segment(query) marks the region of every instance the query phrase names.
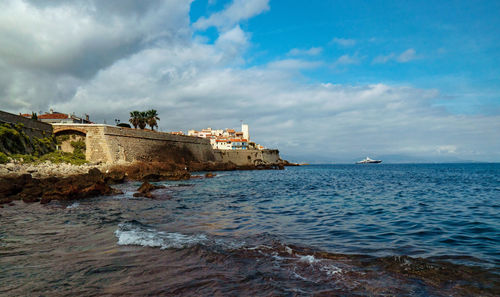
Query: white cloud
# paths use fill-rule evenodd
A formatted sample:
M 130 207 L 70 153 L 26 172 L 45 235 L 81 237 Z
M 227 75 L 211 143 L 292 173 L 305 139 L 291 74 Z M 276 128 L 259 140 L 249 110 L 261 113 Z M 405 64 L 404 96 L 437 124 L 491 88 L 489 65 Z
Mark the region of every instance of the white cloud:
M 233 0 L 233 2 L 224 9 L 211 15 L 207 18 L 201 16 L 193 25 L 194 28 L 200 30 L 204 30 L 210 27 L 216 27 L 223 30 L 233 27 L 240 22 L 248 19 L 269 10 L 269 0 Z
M 295 56 L 305 55 L 306 56 L 316 56 L 322 53 L 323 49 L 320 47 L 312 47 L 308 49 L 301 49 L 295 48 L 289 51 L 288 54 L 288 55 Z
M 353 55 L 350 55 L 346 54 L 341 56 L 335 61 L 334 66 L 343 65 L 348 65 L 359 64 L 361 61 L 357 54 Z
M 241 119 L 250 124 L 252 139 L 270 147 L 277 146 L 283 155 L 302 155 L 311 158 L 318 155 L 323 161 L 333 159 L 344 161 L 373 154 L 408 154 L 422 156 L 438 156 L 451 155 L 466 159 L 500 161 L 500 138 L 491 137 L 500 131 L 500 116 L 462 116 L 449 114 L 432 103 L 442 95 L 437 91 L 384 84 L 356 85 L 314 82 L 302 76 L 300 70 L 323 66 L 321 62 L 298 59 L 276 60 L 261 66 L 244 67 L 242 53 L 251 46 L 248 33 L 244 32 L 236 22 L 224 29 L 214 44 L 207 44 L 191 36 L 189 20 L 189 4 L 184 1 L 159 1 L 153 6 L 145 5 L 139 13 L 153 18 L 131 18 L 129 14 L 136 9 L 103 12 L 103 7 L 84 9 L 71 2 L 60 4 L 48 1 L 48 6 L 33 6 L 27 2 L 9 1 L 0 3 L 0 107 L 14 113 L 54 109 L 63 112 L 89 113 L 93 121 L 113 123 L 115 117 L 126 123 L 130 110 L 155 108 L 160 113 L 160 129 L 171 131 L 211 126 L 220 128 L 237 127 Z M 93 70 L 84 75 L 80 67 L 85 67 L 89 55 L 84 49 L 95 48 L 93 54 L 104 55 L 106 59 L 91 63 Z M 26 63 L 12 57 L 16 49 L 21 57 L 36 56 L 43 61 L 34 60 Z M 70 44 L 58 41 L 60 37 L 71 33 L 68 27 L 74 27 L 79 34 L 66 37 Z M 346 56 L 337 60 L 345 65 L 355 63 L 356 55 Z M 113 20 L 104 31 L 99 30 L 103 19 Z M 67 17 L 67 13 L 78 14 L 78 20 Z M 34 51 L 39 48 L 46 49 L 41 55 Z M 138 33 L 147 31 L 147 39 Z M 43 16 L 54 16 L 50 22 Z M 54 61 L 58 66 L 54 68 L 49 61 Z M 140 1 L 128 1 L 127 3 L 144 3 Z M 122 47 L 132 48 L 124 53 Z M 67 54 L 73 59 L 64 59 Z
M 416 59 L 416 52 L 413 48 L 409 48 L 411 49 L 408 49 L 399 55 L 396 59 L 398 62 L 403 63 L 408 62 L 412 60 Z
M 395 53 L 391 53 L 387 55 L 380 55 L 374 58 L 372 62 L 374 64 L 384 64 L 390 61 L 396 61 L 400 63 L 404 63 L 417 59 L 416 51 L 412 48 L 410 48 L 401 53 L 402 54 L 396 55 Z
M 270 63 L 267 65 L 269 69 L 296 70 L 307 69 L 311 69 L 319 67 L 322 65 L 322 62 L 316 61 L 308 61 L 297 59 L 283 59 L 285 60 L 280 60 L 274 61 Z
M 436 151 L 441 154 L 455 154 L 457 151 L 457 146 L 453 145 L 441 145 L 436 148 Z
M 356 44 L 356 40 L 352 39 L 338 38 L 333 38 L 330 43 L 332 43 L 340 45 L 344 47 L 351 47 L 355 45 Z
M 392 60 L 397 56 L 393 53 L 392 53 L 388 55 L 380 55 L 374 58 L 372 62 L 374 64 L 384 64 L 391 60 Z

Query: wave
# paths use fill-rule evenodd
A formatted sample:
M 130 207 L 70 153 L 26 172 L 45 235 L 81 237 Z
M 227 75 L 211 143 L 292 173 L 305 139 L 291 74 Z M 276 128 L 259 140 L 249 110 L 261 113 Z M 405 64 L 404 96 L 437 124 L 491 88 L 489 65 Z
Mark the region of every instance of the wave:
M 158 247 L 162 249 L 167 249 L 172 248 L 179 249 L 193 246 L 204 242 L 209 239 L 203 234 L 188 235 L 174 232 L 170 232 L 158 231 L 154 229 L 139 225 L 140 224 L 128 222 L 130 223 L 125 223 L 119 224 L 118 228 L 115 232 L 115 235 L 118 239 L 118 245 L 135 245 L 151 247 Z
M 189 234 L 161 231 L 137 221 L 132 221 L 120 224 L 115 232 L 119 245 L 132 245 L 165 249 L 186 249 L 185 257 L 200 257 L 210 259 L 210 263 L 224 267 L 235 266 L 246 271 L 272 271 L 273 278 L 279 277 L 285 283 L 296 281 L 310 283 L 328 288 L 333 285 L 342 290 L 365 292 L 366 288 L 376 283 L 387 289 L 408 286 L 409 291 L 424 289 L 437 294 L 465 295 L 479 293 L 487 295 L 495 295 L 500 285 L 497 280 L 498 274 L 480 268 L 405 256 L 376 257 L 363 255 L 354 255 L 326 252 L 314 248 L 289 244 L 268 234 L 263 234 L 239 239 L 215 236 L 201 233 Z M 199 259 L 193 262 L 199 263 Z

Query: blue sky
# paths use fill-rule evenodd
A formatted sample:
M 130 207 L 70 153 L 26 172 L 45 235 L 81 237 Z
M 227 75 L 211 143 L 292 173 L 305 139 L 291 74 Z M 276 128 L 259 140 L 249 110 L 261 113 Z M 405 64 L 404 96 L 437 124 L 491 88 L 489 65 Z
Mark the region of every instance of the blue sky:
M 270 9 L 240 24 L 244 31 L 250 32 L 252 45 L 246 54 L 248 61 L 245 67 L 264 64 L 277 59 L 290 57 L 289 52 L 294 48 L 304 50 L 318 48 L 319 54 L 313 55 L 304 54 L 300 57 L 310 61 L 320 61 L 324 64 L 316 69 L 303 71 L 304 77 L 312 82 L 325 82 L 355 84 L 386 83 L 402 85 L 410 85 L 421 88 L 436 88 L 442 92 L 442 98 L 436 98 L 435 104 L 445 106 L 453 113 L 500 113 L 500 1 L 325 1 L 313 0 L 304 5 L 304 1 L 269 1 Z M 192 3 L 190 15 L 193 22 L 202 17 L 221 10 L 230 5 L 232 1 L 209 1 L 199 0 Z M 215 27 L 194 33 L 208 38 L 209 42 L 214 42 L 218 36 Z M 398 56 L 409 50 L 410 55 L 405 59 L 398 60 Z
M 206 128 L 238 128 L 241 119 L 250 126 L 251 140 L 271 148 L 279 148 L 282 156 L 293 161 L 329 163 L 349 163 L 367 156 L 391 161 L 453 161 L 468 160 L 500 162 L 500 1 L 371 1 L 181 0 L 84 0 L 64 1 L 42 0 L 4 0 L 0 5 L 0 109 L 16 113 L 55 110 L 66 113 L 87 114 L 97 123 L 114 123 L 114 118 L 126 123 L 131 110 L 157 109 L 160 116 L 159 127 L 163 132 Z

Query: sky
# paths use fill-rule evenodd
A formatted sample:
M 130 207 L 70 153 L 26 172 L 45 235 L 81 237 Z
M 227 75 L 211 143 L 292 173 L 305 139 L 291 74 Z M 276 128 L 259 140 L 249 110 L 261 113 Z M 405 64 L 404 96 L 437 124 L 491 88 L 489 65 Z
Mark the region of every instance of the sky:
M 500 1 L 375 1 L 221 0 L 106 0 L 5 0 L 0 2 L 0 109 L 14 113 L 46 112 L 50 109 L 65 113 L 86 114 L 96 123 L 128 122 L 129 111 L 155 109 L 159 112 L 161 132 L 206 128 L 239 128 L 241 121 L 249 124 L 251 140 L 270 148 L 278 148 L 283 157 L 296 162 L 327 163 L 349 163 L 367 156 L 391 161 L 455 161 L 466 160 L 500 162 L 500 10 Z

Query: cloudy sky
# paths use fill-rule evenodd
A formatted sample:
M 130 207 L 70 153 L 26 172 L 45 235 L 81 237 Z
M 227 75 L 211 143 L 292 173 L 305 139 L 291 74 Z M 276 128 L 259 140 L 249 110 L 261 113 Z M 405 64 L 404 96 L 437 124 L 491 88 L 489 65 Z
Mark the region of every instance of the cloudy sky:
M 0 109 L 15 113 L 55 110 L 80 115 L 86 113 L 97 123 L 114 123 L 114 118 L 126 122 L 131 110 L 157 109 L 160 115 L 160 130 L 165 131 L 211 128 L 238 128 L 241 120 L 250 124 L 251 139 L 268 147 L 278 147 L 283 156 L 293 161 L 328 162 L 349 162 L 367 156 L 392 158 L 396 160 L 455 160 L 500 161 L 500 1 L 354 1 L 292 0 L 165 0 L 161 1 L 123 0 L 2 0 L 0 4 Z

